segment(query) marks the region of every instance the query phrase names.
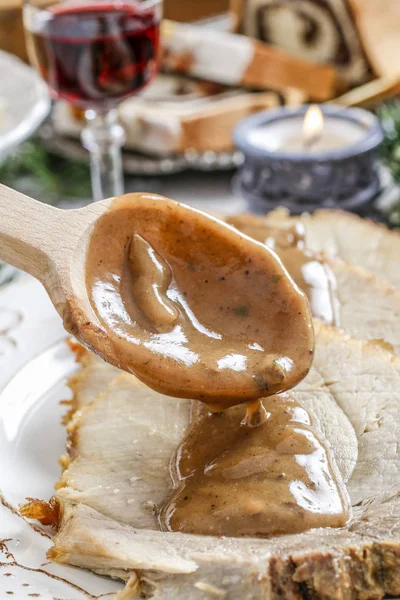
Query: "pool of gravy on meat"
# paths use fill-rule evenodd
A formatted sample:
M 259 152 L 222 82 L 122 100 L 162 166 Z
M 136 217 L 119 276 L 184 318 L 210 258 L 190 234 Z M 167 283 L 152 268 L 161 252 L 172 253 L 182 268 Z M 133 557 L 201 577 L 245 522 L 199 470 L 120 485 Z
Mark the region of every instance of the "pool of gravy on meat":
M 305 234 L 303 225 L 299 222 L 285 227 L 280 227 L 267 221 L 261 217 L 248 214 L 243 214 L 229 218 L 228 222 L 247 235 L 273 249 L 278 255 L 298 286 L 306 293 L 310 303 L 312 314 L 326 323 L 338 326 L 340 325 L 339 312 L 339 301 L 337 295 L 335 275 L 330 265 L 324 258 L 309 251 L 305 247 Z
M 218 414 L 209 412 L 206 407 L 194 402 L 191 427 L 172 460 L 171 469 L 174 490 L 160 514 L 161 527 L 165 530 L 211 535 L 268 537 L 277 534 L 296 533 L 317 527 L 341 527 L 348 521 L 350 509 L 348 495 L 337 469 L 332 462 L 331 451 L 317 431 L 308 413 L 289 393 L 263 399 L 246 418 L 245 406 L 236 406 Z
M 340 526 L 346 522 L 349 512 L 347 493 L 324 441 L 319 436 L 310 416 L 289 394 L 276 395 L 290 389 L 306 375 L 311 365 L 314 343 L 310 310 L 304 294 L 298 289 L 280 263 L 265 247 L 201 213 L 160 197 L 136 194 L 117 199 L 110 210 L 97 223 L 89 244 L 86 281 L 89 297 L 107 336 L 111 339 L 118 357 L 118 365 L 134 374 L 161 393 L 202 400 L 193 404 L 191 425 L 172 462 L 173 491 L 159 516 L 162 529 L 212 535 L 261 536 L 302 531 L 311 527 Z
M 112 345 L 116 365 L 135 374 L 145 383 L 159 392 L 174 396 L 203 400 L 215 411 L 290 389 L 306 376 L 311 364 L 314 345 L 313 325 L 307 298 L 289 277 L 282 264 L 271 251 L 229 226 L 203 213 L 158 196 L 133 193 L 115 200 L 108 211 L 97 221 L 89 243 L 86 267 L 86 284 L 89 298 L 107 343 Z

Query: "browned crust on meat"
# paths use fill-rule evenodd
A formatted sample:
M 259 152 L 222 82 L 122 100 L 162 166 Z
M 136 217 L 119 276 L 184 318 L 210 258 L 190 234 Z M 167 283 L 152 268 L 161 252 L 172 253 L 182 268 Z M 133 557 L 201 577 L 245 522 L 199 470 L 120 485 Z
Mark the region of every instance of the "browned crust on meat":
M 67 468 L 74 457 L 74 449 L 77 444 L 77 429 L 74 425 L 74 418 L 79 407 L 77 395 L 77 385 L 82 376 L 85 367 L 90 359 L 90 353 L 80 344 L 70 338 L 67 343 L 81 367 L 77 373 L 70 377 L 67 383 L 73 394 L 72 399 L 65 402 L 69 407 L 66 413 L 62 418 L 62 423 L 66 428 L 67 431 L 66 454 L 62 455 L 58 461 L 63 471 Z M 57 489 L 62 486 L 62 476 L 61 479 L 54 487 Z
M 76 393 L 76 387 L 78 382 L 82 376 L 82 370 L 87 364 L 90 359 L 90 352 L 74 339 L 71 338 L 67 340 L 67 344 L 71 351 L 74 353 L 76 362 L 81 366 L 81 369 L 75 374 L 68 379 L 67 384 L 73 394 L 72 400 L 63 401 L 63 404 L 69 407 L 66 413 L 62 418 L 62 424 L 66 427 L 68 426 L 78 408 L 78 403 Z
M 48 502 L 34 498 L 29 498 L 25 498 L 28 502 L 24 505 L 20 506 L 20 513 L 23 517 L 38 521 L 45 526 L 50 526 L 53 530 L 58 531 L 62 523 L 62 503 L 55 497 L 50 498 Z
M 84 360 L 88 353 L 87 349 L 83 347 L 80 343 L 75 340 L 71 338 L 67 339 L 67 344 L 70 349 L 75 355 L 76 361 L 79 363 L 83 364 Z
M 360 546 L 351 546 L 339 551 L 334 551 L 323 553 L 316 551 L 303 554 L 283 557 L 274 557 L 270 559 L 270 570 L 271 600 L 277 600 L 283 598 L 290 600 L 308 599 L 313 600 L 365 600 L 380 599 L 387 595 L 400 595 L 400 541 L 385 541 L 367 544 Z

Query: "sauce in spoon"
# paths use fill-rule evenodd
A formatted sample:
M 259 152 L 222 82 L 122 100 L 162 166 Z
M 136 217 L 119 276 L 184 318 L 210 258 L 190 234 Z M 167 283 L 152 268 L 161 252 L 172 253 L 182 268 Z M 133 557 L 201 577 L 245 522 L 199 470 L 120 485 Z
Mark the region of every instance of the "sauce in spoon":
M 90 300 L 104 333 L 112 343 L 119 367 L 133 373 L 152 388 L 169 395 L 203 400 L 214 411 L 290 389 L 306 375 L 312 362 L 314 339 L 311 317 L 307 299 L 290 277 L 277 256 L 267 248 L 231 227 L 199 211 L 159 196 L 143 194 L 131 194 L 115 200 L 109 210 L 97 221 L 89 244 L 86 271 L 86 284 Z

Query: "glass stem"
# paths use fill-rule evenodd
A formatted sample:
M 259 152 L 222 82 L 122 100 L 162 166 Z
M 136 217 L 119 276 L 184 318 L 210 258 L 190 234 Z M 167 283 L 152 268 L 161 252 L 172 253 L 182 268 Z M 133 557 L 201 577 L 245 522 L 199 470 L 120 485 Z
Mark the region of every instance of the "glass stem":
M 120 196 L 124 191 L 122 160 L 121 148 L 125 140 L 124 130 L 118 122 L 117 110 L 113 109 L 105 113 L 99 113 L 92 109 L 85 112 L 86 124 L 81 136 L 83 146 L 90 152 L 91 177 L 93 201 L 96 201 L 112 197 Z

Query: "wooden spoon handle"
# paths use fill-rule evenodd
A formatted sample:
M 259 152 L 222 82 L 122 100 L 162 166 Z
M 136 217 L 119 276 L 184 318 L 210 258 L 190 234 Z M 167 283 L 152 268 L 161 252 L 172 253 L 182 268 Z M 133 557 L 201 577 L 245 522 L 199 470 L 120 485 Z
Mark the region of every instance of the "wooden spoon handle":
M 63 211 L 34 200 L 5 186 L 0 184 L 0 259 L 5 261 L 16 267 L 25 271 L 42 281 L 46 277 L 49 267 L 49 258 L 54 241 L 60 226 L 60 215 Z M 62 236 L 58 242 L 62 245 Z

